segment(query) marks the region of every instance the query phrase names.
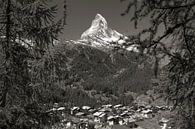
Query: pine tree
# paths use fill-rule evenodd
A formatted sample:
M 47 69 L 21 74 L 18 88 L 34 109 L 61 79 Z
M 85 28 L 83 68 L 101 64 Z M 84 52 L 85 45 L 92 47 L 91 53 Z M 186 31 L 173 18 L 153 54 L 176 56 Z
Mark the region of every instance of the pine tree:
M 44 0 L 6 0 L 0 4 L 4 6 L 1 7 L 2 12 L 1 19 L 2 26 L 1 33 L 1 37 L 5 37 L 1 40 L 2 42 L 2 46 L 5 56 L 5 61 L 4 65 L 5 69 L 4 79 L 4 90 L 1 103 L 1 106 L 5 106 L 6 102 L 6 95 L 8 91 L 14 83 L 20 81 L 13 79 L 17 77 L 21 71 L 16 71 L 20 67 L 21 64 L 16 65 L 21 58 L 23 58 L 21 62 L 24 64 L 27 60 L 27 56 L 31 56 L 31 58 L 40 58 L 44 53 L 50 44 L 57 38 L 58 34 L 62 28 L 61 21 L 54 23 L 53 19 L 55 14 L 57 10 L 56 6 L 49 7 Z M 21 57 L 25 55 L 21 55 L 25 53 L 19 53 L 23 47 L 23 52 L 31 50 L 31 53 L 26 53 L 26 57 L 25 57 Z M 23 66 L 23 70 L 27 72 L 28 70 L 27 61 L 25 66 Z M 19 59 L 13 59 L 17 57 Z M 28 76 L 26 72 L 25 76 Z M 24 85 L 27 85 L 27 81 Z M 14 71 L 16 72 L 14 76 Z
M 155 57 L 156 61 L 155 65 L 157 66 L 159 61 L 165 57 L 169 57 L 169 62 L 166 68 L 166 85 L 163 84 L 164 92 L 168 99 L 174 103 L 175 109 L 178 109 L 179 116 L 182 116 L 183 123 L 176 126 L 176 128 L 189 129 L 195 128 L 195 77 L 195 43 L 194 45 L 195 37 L 195 32 L 194 25 L 195 15 L 194 11 L 195 5 L 195 0 L 140 0 L 129 1 L 128 7 L 122 15 L 129 14 L 130 10 L 134 12 L 134 16 L 132 19 L 137 27 L 140 20 L 144 20 L 146 18 L 150 20 L 150 26 L 146 29 L 145 29 L 136 36 L 132 36 L 132 41 L 136 41 L 146 53 Z M 147 37 L 144 39 L 140 37 L 146 36 Z M 154 67 L 156 68 L 156 73 L 158 67 Z M 130 9 L 135 8 L 132 10 Z
M 55 15 L 57 12 L 57 5 L 51 7 L 47 4 L 48 0 L 2 0 L 0 3 L 0 43 L 3 53 L 2 52 L 3 57 L 1 57 L 3 62 L 0 68 L 2 72 L 0 76 L 0 81 L 3 82 L 0 88 L 1 93 L 0 96 L 0 107 L 2 107 L 2 110 L 11 110 L 10 106 L 11 107 L 18 107 L 17 110 L 20 109 L 24 114 L 23 110 L 25 106 L 34 101 L 33 98 L 34 92 L 31 83 L 32 77 L 30 73 L 29 60 L 37 61 L 42 58 L 45 52 L 49 50 L 48 48 L 53 45 L 54 40 L 57 40 L 58 34 L 63 28 L 63 19 L 56 22 L 54 21 Z M 23 128 L 21 127 L 15 127 L 13 123 L 6 123 L 13 126 L 6 127 L 8 128 Z M 9 113 L 4 112 L 7 116 Z

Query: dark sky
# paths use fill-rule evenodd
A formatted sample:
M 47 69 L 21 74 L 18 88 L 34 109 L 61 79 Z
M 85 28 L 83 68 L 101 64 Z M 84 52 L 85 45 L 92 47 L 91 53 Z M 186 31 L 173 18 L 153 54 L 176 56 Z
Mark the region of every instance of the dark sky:
M 124 11 L 126 7 L 128 2 L 121 3 L 120 0 L 67 0 L 67 7 L 68 11 L 67 18 L 67 24 L 64 29 L 63 33 L 62 38 L 67 39 L 78 39 L 82 33 L 83 32 L 90 26 L 92 21 L 97 13 L 100 13 L 107 21 L 110 28 L 114 29 L 123 34 L 129 35 L 135 32 L 133 24 L 133 23 L 129 21 L 132 14 L 131 12 L 129 15 L 121 17 L 123 16 L 119 15 Z M 62 17 L 63 5 L 64 0 L 54 0 L 54 3 L 58 3 L 59 9 L 58 17 Z

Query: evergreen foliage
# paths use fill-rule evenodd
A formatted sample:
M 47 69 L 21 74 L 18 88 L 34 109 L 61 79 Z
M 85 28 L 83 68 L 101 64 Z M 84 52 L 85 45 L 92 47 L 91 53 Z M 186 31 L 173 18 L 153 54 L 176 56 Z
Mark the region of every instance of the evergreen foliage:
M 195 0 L 138 0 L 134 0 L 129 2 L 128 7 L 122 15 L 128 14 L 132 8 L 135 8 L 131 11 L 134 11 L 134 15 L 132 19 L 135 23 L 135 27 L 139 26 L 138 22 L 144 19 L 149 19 L 151 25 L 146 29 L 145 29 L 136 36 L 131 37 L 133 41 L 141 46 L 143 51 L 150 55 L 155 56 L 155 71 L 157 76 L 158 70 L 159 61 L 165 57 L 169 57 L 169 62 L 165 69 L 165 76 L 160 85 L 162 87 L 161 90 L 166 96 L 173 103 L 179 114 L 179 120 L 183 123 L 175 124 L 178 125 L 174 128 L 191 129 L 195 128 L 195 81 L 194 77 L 195 73 L 195 58 L 194 60 L 195 52 L 195 43 L 194 45 L 195 37 L 194 23 L 195 19 Z M 144 35 L 146 38 L 142 39 Z
M 1 53 L 1 64 L 0 71 L 1 69 L 0 82 L 0 92 L 1 90 L 0 99 L 0 116 L 2 121 L 0 124 L 0 128 L 9 129 L 22 128 L 20 129 L 37 128 L 35 129 L 42 128 L 46 123 L 44 117 L 48 116 L 43 112 L 45 111 L 36 97 L 38 93 L 34 87 L 36 87 L 32 81 L 32 68 L 35 64 L 39 63 L 40 58 L 42 58 L 57 38 L 59 33 L 63 27 L 62 24 L 63 21 L 61 20 L 54 22 L 55 15 L 57 10 L 57 6 L 53 6 L 51 7 L 47 5 L 48 0 L 2 0 L 0 3 L 0 44 L 2 52 Z M 40 87 L 36 89 L 47 90 L 46 87 Z M 33 71 L 39 74 L 43 71 Z

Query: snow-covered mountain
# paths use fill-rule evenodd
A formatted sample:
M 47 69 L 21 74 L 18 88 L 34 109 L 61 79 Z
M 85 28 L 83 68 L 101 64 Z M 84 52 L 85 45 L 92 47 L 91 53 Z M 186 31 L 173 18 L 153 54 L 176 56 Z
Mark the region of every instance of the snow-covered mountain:
M 98 48 L 102 49 L 103 48 L 124 48 L 129 51 L 139 52 L 138 47 L 137 45 L 128 45 L 129 41 L 129 38 L 126 36 L 122 34 L 121 34 L 115 30 L 112 29 L 108 27 L 108 24 L 106 20 L 101 14 L 97 14 L 92 22 L 91 26 L 82 34 L 80 40 L 77 41 L 77 42 L 88 45 Z

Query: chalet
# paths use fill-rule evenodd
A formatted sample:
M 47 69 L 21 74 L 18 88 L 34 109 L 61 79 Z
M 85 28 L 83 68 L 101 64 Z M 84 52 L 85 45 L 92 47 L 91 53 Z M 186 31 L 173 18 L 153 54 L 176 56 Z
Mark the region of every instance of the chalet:
M 151 109 L 147 109 L 142 111 L 140 112 L 144 114 L 148 114 L 152 113 L 152 110 Z
M 91 107 L 87 106 L 82 106 L 81 109 L 83 110 L 87 110 L 87 111 L 91 109 Z
M 98 110 L 96 109 L 94 109 L 92 108 L 87 111 L 90 113 L 94 113 Z
M 65 109 L 65 107 L 60 107 L 56 109 L 59 111 L 64 111 Z
M 121 117 L 125 117 L 129 116 L 128 112 L 129 113 L 128 111 L 123 111 L 120 115 Z
M 71 115 L 73 115 L 79 112 L 80 108 L 78 107 L 72 107 L 71 109 L 71 113 L 70 111 Z
M 120 117 L 119 118 L 119 125 L 125 125 L 125 123 L 124 118 Z
M 159 125 L 163 125 L 164 123 L 168 123 L 169 121 L 169 120 L 163 117 L 160 121 L 159 119 Z
M 160 110 L 167 110 L 168 108 L 169 107 L 163 106 L 155 106 Z
M 93 114 L 94 117 L 99 116 L 104 112 L 100 112 L 98 111 Z
M 76 124 L 75 124 L 71 121 L 66 121 L 65 124 L 65 128 L 70 128 L 74 126 L 76 126 Z
M 99 116 L 103 113 L 101 112 L 96 112 L 93 114 L 94 118 L 94 122 L 100 122 Z
M 120 116 L 116 115 L 117 116 L 109 116 L 107 119 L 108 124 L 110 125 L 114 125 L 119 124 L 120 119 L 122 121 Z
M 79 112 L 74 115 L 79 118 L 84 118 L 82 117 L 86 116 L 86 114 L 82 112 Z
M 128 110 L 130 108 L 126 106 L 122 106 L 120 109 L 124 111 L 124 110 Z
M 114 116 L 110 116 L 108 117 L 107 118 L 107 122 L 109 126 L 115 125 L 114 124 Z
M 129 118 L 127 124 L 128 127 L 132 128 L 136 128 L 137 126 L 135 122 L 137 121 L 133 118 Z
M 112 111 L 112 109 L 110 108 L 102 108 L 98 111 L 102 112 L 107 113 Z
M 141 112 L 143 116 L 143 117 L 147 118 L 152 117 L 152 110 L 151 109 L 147 109 L 142 111 Z
M 82 106 L 80 110 L 80 111 L 86 113 L 84 114 L 89 114 L 90 112 L 88 111 L 92 108 L 88 106 Z
M 94 118 L 94 122 L 100 122 L 98 123 L 103 122 L 104 122 L 106 118 L 106 114 L 103 112 L 96 112 L 93 114 Z
M 163 129 L 171 128 L 172 127 L 168 127 L 168 124 L 169 120 L 165 118 L 162 118 L 159 122 L 160 127 Z
M 48 112 L 53 112 L 57 110 L 56 108 L 53 108 L 47 111 Z
M 117 109 L 121 108 L 123 106 L 120 104 L 116 105 L 115 104 L 114 108 Z
M 106 123 L 107 121 L 107 115 L 108 114 L 104 113 L 99 116 L 101 124 L 102 123 Z
M 108 105 L 102 105 L 103 108 L 112 108 L 112 105 L 110 104 L 106 104 Z

